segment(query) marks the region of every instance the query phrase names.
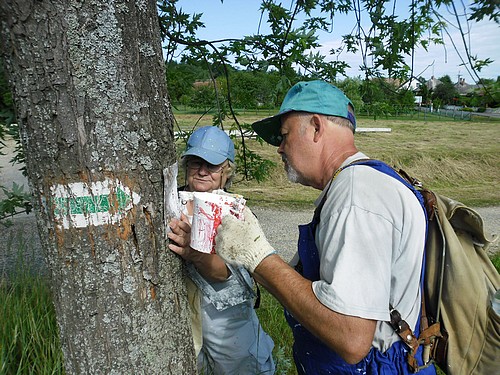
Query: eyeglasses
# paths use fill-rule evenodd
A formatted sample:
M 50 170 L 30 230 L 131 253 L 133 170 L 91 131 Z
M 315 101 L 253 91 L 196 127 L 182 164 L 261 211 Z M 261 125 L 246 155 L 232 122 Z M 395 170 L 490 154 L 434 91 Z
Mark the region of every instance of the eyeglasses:
M 195 171 L 199 170 L 204 166 L 211 173 L 216 174 L 214 173 L 218 173 L 226 166 L 226 162 L 220 165 L 214 165 L 202 160 L 188 160 L 187 165 L 188 169 Z

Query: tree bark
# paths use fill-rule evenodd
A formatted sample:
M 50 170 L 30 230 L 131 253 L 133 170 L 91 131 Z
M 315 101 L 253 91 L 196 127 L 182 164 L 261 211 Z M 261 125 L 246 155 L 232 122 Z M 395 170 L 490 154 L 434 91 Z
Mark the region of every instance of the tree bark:
M 196 369 L 185 286 L 183 282 L 182 263 L 166 249 L 162 171 L 176 162 L 172 115 L 167 95 L 155 0 L 95 0 L 91 1 L 63 0 L 1 0 L 0 5 L 0 33 L 4 63 L 12 85 L 30 185 L 35 205 L 38 229 L 50 271 L 51 283 L 67 373 L 105 374 L 195 374 Z

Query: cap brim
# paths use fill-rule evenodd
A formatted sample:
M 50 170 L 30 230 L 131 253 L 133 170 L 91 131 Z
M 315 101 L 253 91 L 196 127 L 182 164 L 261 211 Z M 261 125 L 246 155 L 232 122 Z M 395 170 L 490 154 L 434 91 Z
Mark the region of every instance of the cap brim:
M 285 114 L 293 110 L 289 110 L 280 113 L 276 115 L 256 122 L 252 124 L 252 127 L 259 137 L 260 137 L 266 142 L 274 146 L 280 146 L 282 140 L 281 131 L 280 133 L 281 125 L 281 117 Z
M 194 147 L 187 151 L 183 153 L 182 157 L 189 156 L 195 156 L 200 158 L 211 164 L 216 165 L 220 164 L 226 161 L 227 157 L 216 152 Z

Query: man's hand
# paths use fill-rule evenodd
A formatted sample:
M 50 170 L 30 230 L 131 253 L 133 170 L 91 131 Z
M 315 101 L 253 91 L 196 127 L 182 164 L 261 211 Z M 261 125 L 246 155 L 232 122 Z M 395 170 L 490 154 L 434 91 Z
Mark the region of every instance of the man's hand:
M 215 239 L 215 245 L 216 253 L 224 259 L 228 263 L 243 266 L 252 273 L 262 260 L 268 256 L 275 253 L 274 250 L 267 240 L 261 228 L 257 219 L 247 206 L 244 211 L 244 221 L 238 219 L 231 215 L 223 216 L 221 224 L 217 230 L 217 235 Z

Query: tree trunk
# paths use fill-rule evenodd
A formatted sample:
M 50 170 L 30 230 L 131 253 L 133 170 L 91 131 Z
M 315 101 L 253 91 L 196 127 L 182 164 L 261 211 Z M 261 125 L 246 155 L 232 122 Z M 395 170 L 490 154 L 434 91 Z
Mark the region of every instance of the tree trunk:
M 113 0 L 74 1 L 66 0 L 1 0 L 0 5 L 2 53 L 13 91 L 26 159 L 28 177 L 36 210 L 37 222 L 51 276 L 51 282 L 67 373 L 106 374 L 146 373 L 151 374 L 195 374 L 196 369 L 185 286 L 182 275 L 182 263 L 166 249 L 162 171 L 176 162 L 172 115 L 167 97 L 158 21 L 155 1 Z

